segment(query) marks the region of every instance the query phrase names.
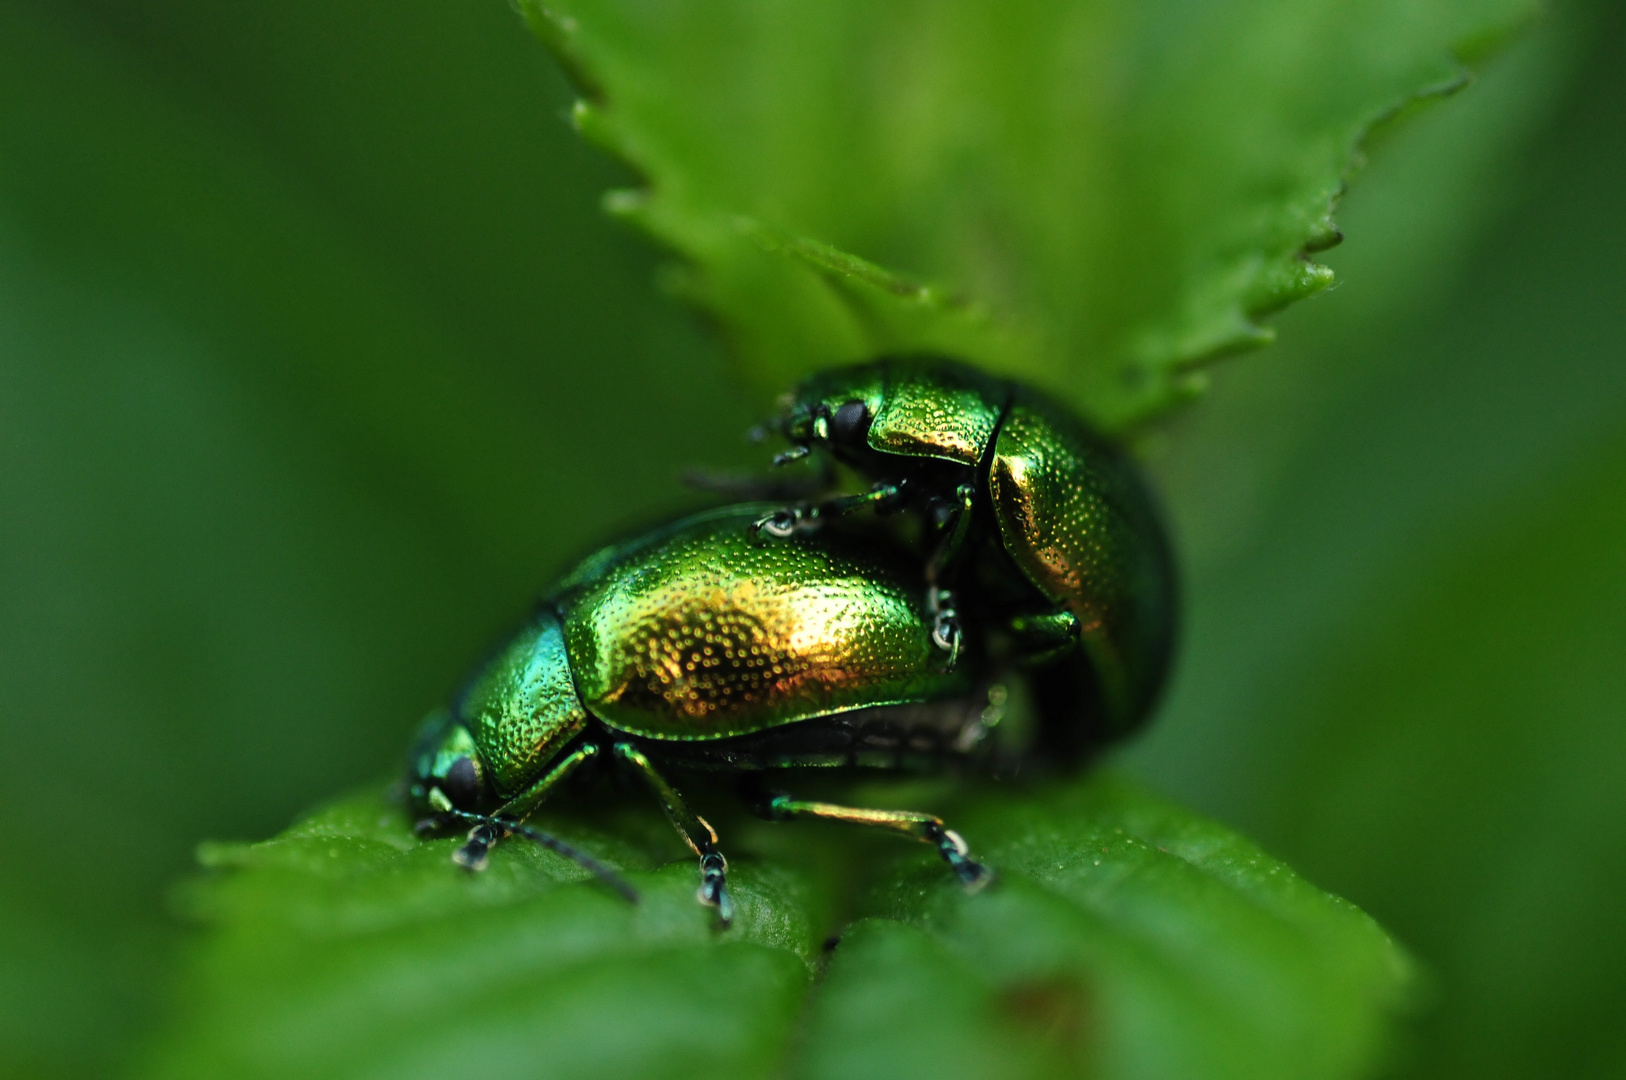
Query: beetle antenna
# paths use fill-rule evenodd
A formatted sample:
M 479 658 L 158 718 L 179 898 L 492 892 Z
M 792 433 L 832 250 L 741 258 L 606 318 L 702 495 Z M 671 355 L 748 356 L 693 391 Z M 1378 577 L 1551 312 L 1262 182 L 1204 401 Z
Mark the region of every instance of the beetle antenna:
M 637 903 L 640 897 L 637 891 L 613 869 L 588 854 L 549 834 L 533 829 L 514 821 L 468 812 L 454 808 L 447 811 L 449 815 L 471 822 L 488 825 L 510 833 L 524 837 L 575 862 L 588 870 L 630 902 Z
M 779 454 L 772 461 L 773 467 L 780 467 L 805 457 L 811 452 L 811 448 L 805 444 L 798 444 Z

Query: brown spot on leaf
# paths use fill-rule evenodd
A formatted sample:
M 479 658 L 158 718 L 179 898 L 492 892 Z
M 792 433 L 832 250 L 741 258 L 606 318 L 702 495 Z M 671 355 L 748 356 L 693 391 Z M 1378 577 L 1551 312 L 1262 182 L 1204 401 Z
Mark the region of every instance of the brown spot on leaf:
M 1093 1012 L 1089 994 L 1077 979 L 1066 976 L 1054 976 L 1022 982 L 1006 988 L 999 994 L 1002 1010 L 1028 1033 L 1050 1044 L 1067 1058 L 1077 1061 L 1089 1041 Z

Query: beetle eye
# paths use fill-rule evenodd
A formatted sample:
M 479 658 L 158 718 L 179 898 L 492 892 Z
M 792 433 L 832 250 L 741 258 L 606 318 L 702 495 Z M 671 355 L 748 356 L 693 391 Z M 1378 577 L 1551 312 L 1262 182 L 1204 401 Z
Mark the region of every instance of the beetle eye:
M 461 756 L 454 761 L 438 785 L 454 806 L 460 809 L 471 809 L 477 804 L 479 793 L 479 780 L 477 768 L 472 760 L 466 756 Z
M 853 400 L 844 403 L 835 410 L 830 425 L 830 437 L 833 442 L 843 445 L 855 445 L 861 442 L 867 433 L 871 420 L 867 406 L 863 401 Z

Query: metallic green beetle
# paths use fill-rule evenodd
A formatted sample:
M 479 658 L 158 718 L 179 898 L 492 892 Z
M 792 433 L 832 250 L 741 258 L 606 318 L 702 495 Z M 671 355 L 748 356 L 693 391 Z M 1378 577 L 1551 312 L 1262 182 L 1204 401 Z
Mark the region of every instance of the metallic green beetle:
M 829 517 L 871 504 L 882 510 L 922 508 L 942 537 L 926 568 L 937 643 L 953 658 L 961 634 L 956 597 L 965 561 L 982 563 L 979 579 L 985 586 L 991 569 L 1014 568 L 1026 589 L 1006 590 L 986 618 L 1006 624 L 1034 663 L 1044 663 L 1068 688 L 1056 696 L 1058 711 L 1080 710 L 1079 697 L 1095 697 L 1092 721 L 1104 730 L 1074 741 L 1080 749 L 1131 730 L 1148 715 L 1168 671 L 1175 629 L 1175 579 L 1168 543 L 1150 495 L 1132 462 L 1065 408 L 1020 383 L 994 379 L 961 363 L 931 358 L 892 358 L 830 371 L 809 378 L 787 397 L 775 427 L 794 445 L 774 462 L 780 465 L 820 450 L 875 482 L 870 492 L 781 507 L 755 524 L 778 538 L 804 534 Z M 1061 731 L 1070 721 L 1056 717 L 1052 726 Z
M 430 717 L 409 762 L 409 796 L 426 829 L 462 822 L 474 825 L 455 859 L 469 868 L 483 868 L 489 848 L 507 833 L 526 835 L 575 859 L 629 891 L 592 858 L 521 824 L 563 780 L 588 762 L 613 760 L 642 778 L 701 862 L 700 899 L 726 924 L 733 914 L 716 834 L 663 777 L 660 766 L 743 771 L 812 766 L 904 768 L 974 751 L 997 719 L 998 689 L 976 678 L 977 658 L 947 671 L 934 644 L 915 563 L 880 536 L 832 530 L 793 544 L 762 542 L 749 527 L 773 507 L 763 504 L 727 508 L 691 517 L 588 558 L 562 580 L 525 625 L 478 670 L 449 708 Z M 988 878 L 959 836 L 931 814 L 860 809 L 775 796 L 762 806 L 771 818 L 820 817 L 892 829 L 932 844 L 969 888 Z

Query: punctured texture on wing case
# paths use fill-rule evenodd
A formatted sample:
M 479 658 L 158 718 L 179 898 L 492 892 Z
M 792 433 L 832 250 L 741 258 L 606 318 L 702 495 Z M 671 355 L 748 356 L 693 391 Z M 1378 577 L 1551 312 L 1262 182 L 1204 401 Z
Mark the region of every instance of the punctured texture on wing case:
M 998 425 L 1005 395 L 1002 386 L 959 367 L 942 364 L 923 365 L 900 360 L 889 362 L 886 374 L 885 394 L 868 430 L 868 444 L 877 451 L 916 457 L 932 457 L 976 467 Z
M 1091 659 L 1117 724 L 1130 725 L 1145 713 L 1161 682 L 1171 654 L 1173 627 L 1172 562 L 1157 518 L 1131 462 L 1091 435 L 1075 417 L 1033 395 L 1021 392 L 1009 409 L 999 433 L 989 475 L 989 492 L 1006 550 L 1021 571 L 1052 602 L 1078 618 L 1082 642 Z
M 776 506 L 735 507 L 685 520 L 622 548 L 603 551 L 566 580 L 555 598 L 581 697 L 592 714 L 614 728 L 645 737 L 680 740 L 715 740 L 860 708 L 938 700 L 967 693 L 971 678 L 962 670 L 944 674 L 942 653 L 931 643 L 918 567 L 880 547 L 869 549 L 815 535 L 788 542 L 752 536 L 750 523 Z
M 544 609 L 491 659 L 472 680 L 456 706 L 457 717 L 468 727 L 500 795 L 514 795 L 534 779 L 567 741 L 585 727 L 588 718 L 571 677 L 562 626 L 554 613 Z

